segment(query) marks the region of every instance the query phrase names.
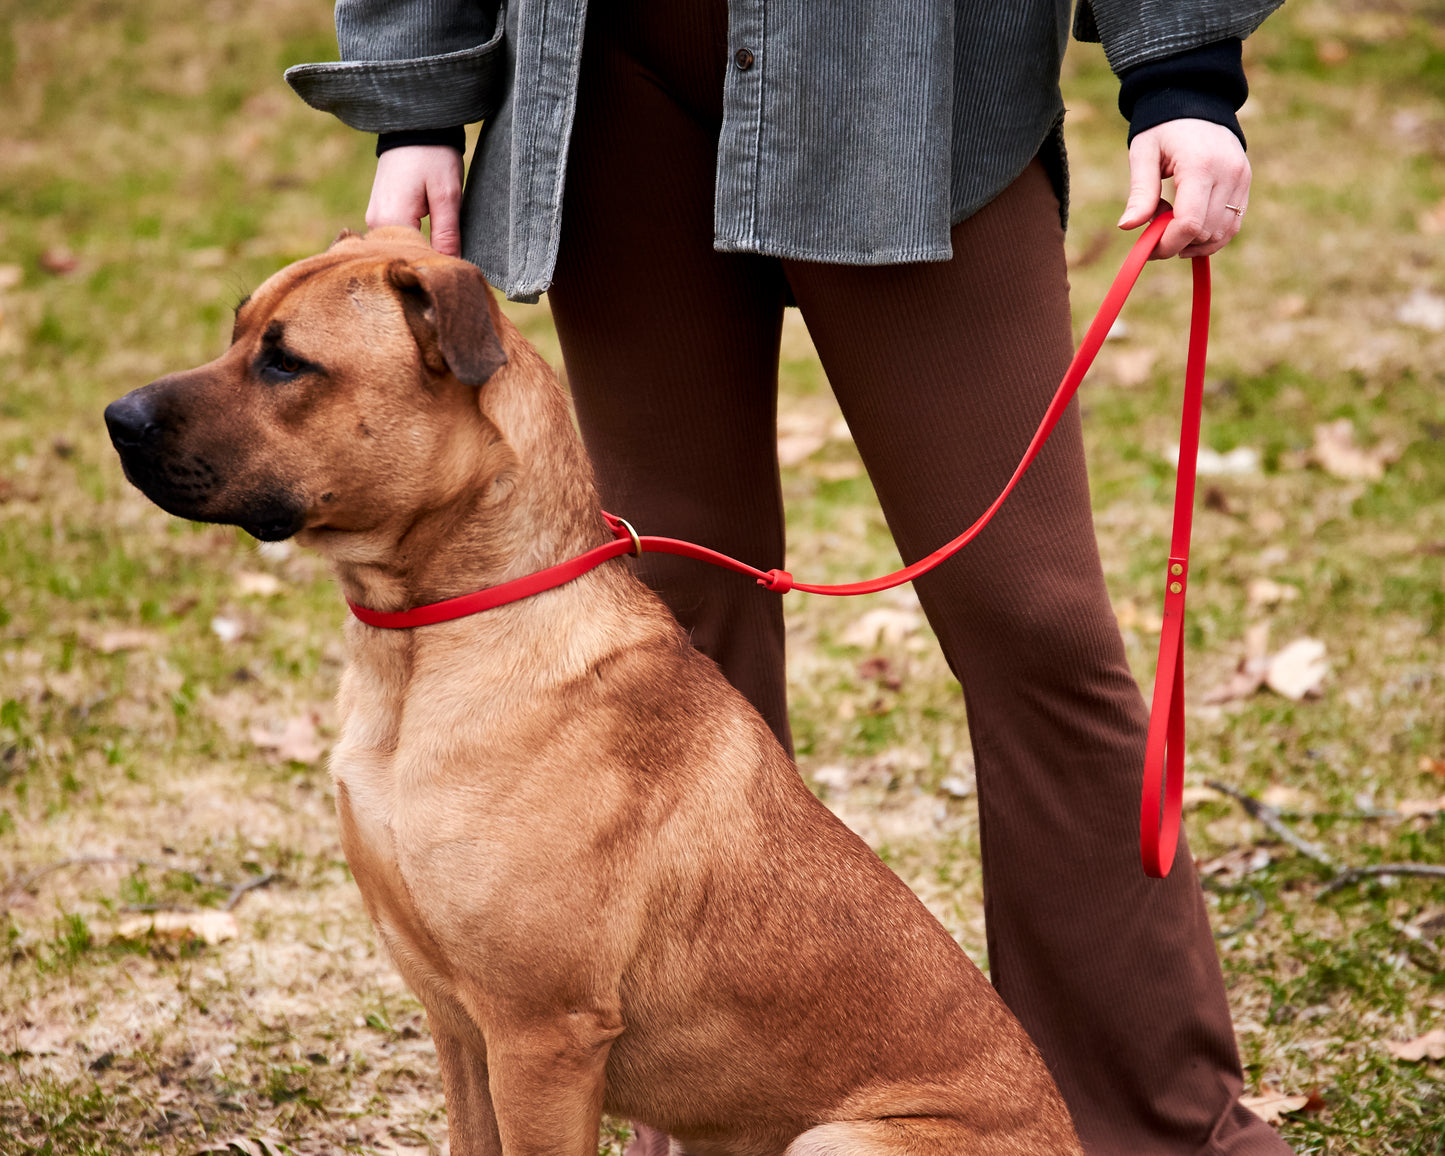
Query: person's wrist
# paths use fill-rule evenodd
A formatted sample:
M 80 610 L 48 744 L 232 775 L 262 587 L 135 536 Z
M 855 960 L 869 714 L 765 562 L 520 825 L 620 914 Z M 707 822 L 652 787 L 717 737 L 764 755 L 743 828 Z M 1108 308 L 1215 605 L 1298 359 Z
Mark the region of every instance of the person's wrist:
M 1242 41 L 1233 37 L 1169 57 L 1132 67 L 1120 75 L 1119 109 L 1129 122 L 1129 143 L 1140 133 L 1172 120 L 1187 119 L 1203 120 L 1223 126 L 1235 135 L 1243 148 L 1247 144 L 1236 114 L 1249 95 L 1242 60 Z
M 377 158 L 394 148 L 422 145 L 429 146 L 442 146 L 452 148 L 464 155 L 466 146 L 465 128 L 461 126 L 447 128 L 397 131 L 379 134 L 376 149 Z

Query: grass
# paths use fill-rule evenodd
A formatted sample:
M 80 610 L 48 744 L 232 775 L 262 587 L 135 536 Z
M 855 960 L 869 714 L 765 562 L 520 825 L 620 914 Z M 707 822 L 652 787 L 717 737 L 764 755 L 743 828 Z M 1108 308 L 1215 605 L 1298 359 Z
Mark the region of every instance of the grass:
M 307 1152 L 440 1151 L 446 1127 L 434 1056 L 419 1007 L 379 954 L 337 843 L 329 781 L 314 750 L 277 743 L 288 722 L 327 743 L 342 607 L 320 565 L 303 553 L 167 518 L 124 483 L 98 417 L 105 402 L 157 375 L 209 359 L 225 345 L 233 302 L 272 271 L 360 223 L 372 167 L 369 143 L 289 96 L 280 69 L 335 53 L 324 4 L 75 0 L 21 8 L 11 4 L 0 36 L 0 456 L 0 880 L 25 882 L 0 904 L 0 1153 L 201 1152 L 237 1137 Z M 1412 295 L 1445 295 L 1445 12 L 1436 0 L 1387 4 L 1301 0 L 1279 13 L 1246 45 L 1253 94 L 1245 122 L 1257 178 L 1243 234 L 1215 264 L 1216 313 L 1204 438 L 1213 450 L 1258 450 L 1257 473 L 1207 478 L 1196 527 L 1189 624 L 1189 783 L 1215 779 L 1272 801 L 1339 863 L 1445 862 L 1445 818 L 1363 817 L 1445 793 L 1445 334 L 1400 318 Z M 1445 1070 L 1439 1062 L 1401 1063 L 1385 1047 L 1445 1024 L 1445 893 L 1439 881 L 1395 876 L 1325 893 L 1326 874 L 1223 798 L 1199 789 L 1186 816 L 1193 850 L 1208 865 L 1259 847 L 1268 860 L 1241 879 L 1225 872 L 1208 895 L 1221 930 L 1248 924 L 1219 943 L 1251 1090 L 1318 1091 L 1322 1110 L 1288 1116 L 1282 1130 L 1301 1153 L 1445 1153 Z M 969 746 L 959 693 L 906 593 L 853 602 L 789 600 L 790 675 L 801 766 L 820 794 L 870 839 L 982 964 L 985 958 Z M 1189 285 L 1184 269 L 1151 267 L 1084 393 L 1098 536 L 1136 674 L 1152 678 L 1157 565 L 1165 546 Z M 785 468 L 792 568 L 826 582 L 880 572 L 896 559 L 803 327 L 790 313 L 782 355 L 784 429 L 824 435 L 823 448 Z M 1128 243 L 1113 230 L 1127 183 L 1112 81 L 1096 48 L 1073 45 L 1065 69 L 1073 186 L 1070 275 L 1082 325 Z M 1240 661 L 1246 629 L 1267 620 L 1275 647 L 1302 635 L 1324 641 L 1331 669 L 1318 697 L 1294 702 L 1266 692 L 1215 706 L 1202 700 Z M 238 885 L 272 871 L 278 878 L 237 901 L 235 939 L 121 933 L 131 906 L 179 906 L 217 913 Z M 1393 444 L 1399 452 L 1379 480 L 1338 479 L 1307 463 L 1316 424 L 1347 417 L 1362 445 Z M 560 361 L 545 305 L 512 310 L 549 359 Z M 850 630 L 875 609 L 892 612 L 893 633 L 861 646 Z M 1257 577 L 1297 591 L 1271 608 L 1248 598 Z

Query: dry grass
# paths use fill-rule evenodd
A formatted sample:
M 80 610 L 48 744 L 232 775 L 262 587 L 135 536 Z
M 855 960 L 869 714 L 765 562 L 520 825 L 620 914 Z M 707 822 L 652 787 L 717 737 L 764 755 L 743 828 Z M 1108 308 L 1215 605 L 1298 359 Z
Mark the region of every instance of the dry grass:
M 342 224 L 358 225 L 369 181 L 369 143 L 298 104 L 279 81 L 283 65 L 333 54 L 326 7 L 275 0 L 250 5 L 81 0 L 8 11 L 0 29 L 0 543 L 0 879 L 10 885 L 0 907 L 0 1153 L 198 1152 L 231 1137 L 271 1138 L 304 1152 L 439 1150 L 446 1131 L 434 1057 L 419 1009 L 378 953 L 337 844 L 323 759 L 338 663 L 339 599 L 312 558 L 167 518 L 124 484 L 98 418 L 103 403 L 161 372 L 211 358 L 225 342 L 233 300 L 281 264 L 322 247 Z M 1258 471 L 1213 479 L 1197 522 L 1190 633 L 1190 783 L 1213 779 L 1273 800 L 1338 862 L 1445 861 L 1445 819 L 1362 816 L 1445 794 L 1445 560 L 1445 317 L 1445 143 L 1445 13 L 1436 0 L 1370 5 L 1302 1 L 1274 18 L 1248 45 L 1253 93 L 1247 124 L 1257 179 L 1245 233 L 1215 265 L 1218 309 L 1205 437 L 1213 450 L 1257 449 Z M 1285 1124 L 1302 1152 L 1445 1152 L 1441 1064 L 1397 1062 L 1384 1046 L 1445 1023 L 1445 893 L 1437 880 L 1378 880 L 1323 895 L 1325 872 L 1202 788 L 1188 816 L 1195 852 L 1221 869 L 1220 926 L 1263 915 L 1220 944 L 1251 1082 L 1289 1091 L 1319 1090 L 1325 1106 Z M 791 674 L 801 766 L 822 795 L 877 845 L 981 963 L 984 959 L 969 746 L 958 692 L 906 594 L 853 603 L 790 600 Z M 1098 524 L 1109 579 L 1140 679 L 1152 677 L 1157 560 L 1163 555 L 1187 289 L 1183 268 L 1149 269 L 1119 340 L 1084 391 Z M 879 572 L 894 556 L 801 324 L 790 315 L 782 357 L 792 567 L 825 580 Z M 1098 52 L 1076 46 L 1068 63 L 1076 307 L 1091 310 L 1126 243 L 1110 229 L 1123 198 L 1122 129 Z M 1244 655 L 1246 628 L 1268 620 L 1276 647 L 1302 634 L 1324 641 L 1331 668 L 1318 697 L 1294 702 L 1266 692 L 1211 707 L 1202 702 Z M 236 901 L 236 937 L 220 941 L 120 933 L 135 906 L 224 907 L 237 883 L 277 875 Z M 1307 463 L 1317 423 L 1346 417 L 1363 445 L 1396 447 L 1381 479 L 1341 480 Z M 513 312 L 554 362 L 557 352 L 544 305 Z M 1269 607 L 1247 596 L 1256 577 L 1298 592 Z M 892 632 L 860 646 L 849 634 L 872 611 Z M 84 855 L 113 861 L 37 869 Z

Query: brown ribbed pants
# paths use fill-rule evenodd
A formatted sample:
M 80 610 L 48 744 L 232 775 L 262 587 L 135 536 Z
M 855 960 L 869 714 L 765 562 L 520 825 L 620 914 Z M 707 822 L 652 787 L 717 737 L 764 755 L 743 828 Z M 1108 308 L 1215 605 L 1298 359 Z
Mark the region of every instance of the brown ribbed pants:
M 785 563 L 775 424 L 779 337 L 787 290 L 800 306 L 905 562 L 931 551 L 972 522 L 1009 476 L 1071 355 L 1070 313 L 1057 197 L 1038 162 L 984 210 L 954 227 L 951 262 L 877 267 L 824 265 L 713 251 L 712 200 L 727 44 L 725 6 L 717 0 L 598 0 L 590 15 L 567 179 L 561 252 L 550 297 L 579 418 L 607 506 L 649 533 L 693 539 L 767 568 Z M 1242 1077 L 1214 944 L 1187 846 L 1167 881 L 1147 880 L 1138 864 L 1137 821 L 1146 711 L 1126 662 L 1095 546 L 1078 412 L 1074 406 L 989 530 L 915 588 L 964 693 L 976 764 L 991 978 L 1050 1063 L 1090 1154 L 1287 1153 L 1273 1131 L 1237 1103 Z M 787 742 L 782 601 L 740 576 L 693 561 L 649 554 L 640 567 L 695 638 Z

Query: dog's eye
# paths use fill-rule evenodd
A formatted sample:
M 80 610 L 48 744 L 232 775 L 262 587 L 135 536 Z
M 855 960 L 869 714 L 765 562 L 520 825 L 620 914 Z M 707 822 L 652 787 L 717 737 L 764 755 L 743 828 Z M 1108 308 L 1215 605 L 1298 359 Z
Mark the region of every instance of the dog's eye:
M 294 377 L 309 367 L 306 362 L 284 350 L 274 349 L 266 359 L 262 367 L 267 375 L 275 379 L 288 379 Z

